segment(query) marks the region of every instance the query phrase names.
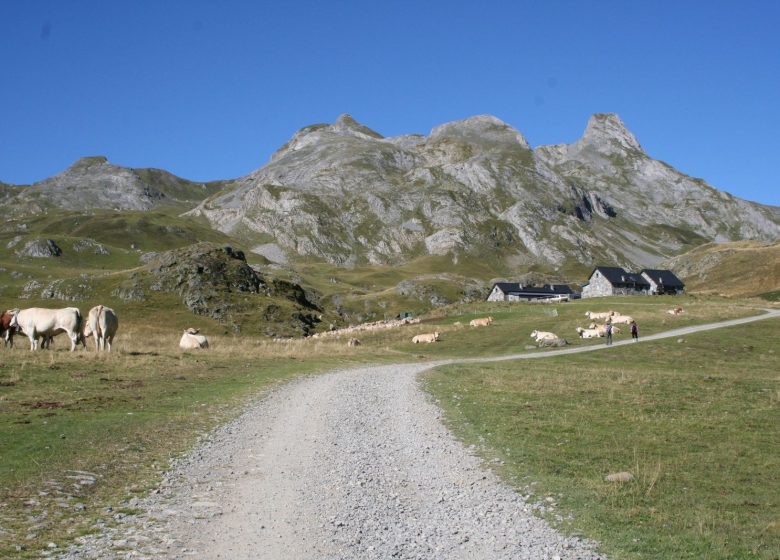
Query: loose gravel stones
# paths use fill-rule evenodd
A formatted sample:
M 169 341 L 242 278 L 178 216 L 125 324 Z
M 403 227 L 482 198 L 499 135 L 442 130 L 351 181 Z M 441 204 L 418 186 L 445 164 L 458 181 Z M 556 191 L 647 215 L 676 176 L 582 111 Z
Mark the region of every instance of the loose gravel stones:
M 280 387 L 250 409 L 243 416 L 216 431 L 203 445 L 178 461 L 155 492 L 135 505 L 143 513 L 116 520 L 118 525 L 81 539 L 78 546 L 59 558 L 276 559 L 282 558 L 334 560 L 399 559 L 601 559 L 593 544 L 562 535 L 532 513 L 540 505 L 527 503 L 488 469 L 444 428 L 440 411 L 417 386 L 416 375 L 431 365 L 395 365 L 357 369 L 302 379 Z

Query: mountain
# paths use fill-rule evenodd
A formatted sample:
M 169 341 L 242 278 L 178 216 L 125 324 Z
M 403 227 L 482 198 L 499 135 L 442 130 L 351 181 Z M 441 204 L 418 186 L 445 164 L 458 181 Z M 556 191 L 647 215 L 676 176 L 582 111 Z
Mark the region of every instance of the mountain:
M 768 243 L 753 241 L 727 243 L 709 243 L 677 256 L 663 264 L 674 272 L 686 282 L 686 291 L 690 293 L 713 294 L 735 297 L 763 296 L 776 301 L 780 296 L 780 242 Z
M 238 237 L 271 260 L 320 259 L 339 266 L 367 264 L 398 265 L 420 257 L 479 258 L 492 270 L 503 274 L 529 270 L 582 272 L 595 264 L 605 263 L 631 267 L 653 267 L 670 257 L 707 242 L 749 239 L 774 240 L 780 236 L 777 209 L 738 199 L 647 155 L 616 114 L 594 114 L 581 138 L 573 144 L 532 148 L 520 132 L 493 116 L 478 116 L 437 126 L 428 136 L 408 135 L 386 138 L 344 114 L 335 123 L 309 126 L 298 131 L 261 169 L 227 184 L 224 189 L 201 202 L 190 214 L 207 218 L 214 228 Z
M 118 166 L 111 163 L 103 156 L 83 157 L 59 174 L 32 185 L 13 186 L 0 183 L 0 203 L 16 216 L 40 213 L 49 209 L 80 210 L 95 208 L 124 211 L 147 210 L 164 206 L 175 206 L 186 209 L 216 192 L 223 186 L 221 182 L 205 183 L 195 183 L 178 177 L 166 171 L 157 169 L 135 169 Z

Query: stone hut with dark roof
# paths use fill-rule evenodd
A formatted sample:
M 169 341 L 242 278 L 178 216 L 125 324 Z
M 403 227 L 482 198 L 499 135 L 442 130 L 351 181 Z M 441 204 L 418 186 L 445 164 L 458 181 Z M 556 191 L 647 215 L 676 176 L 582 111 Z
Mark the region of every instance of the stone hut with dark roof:
M 669 270 L 645 269 L 639 273 L 650 285 L 650 293 L 660 295 L 668 294 L 673 295 L 684 294 L 685 284 Z
M 486 301 L 524 301 L 544 299 L 572 299 L 579 296 L 568 285 L 560 284 L 546 284 L 542 286 L 525 286 L 519 283 L 503 282 L 499 282 L 494 284 Z
M 583 287 L 582 293 L 582 297 L 598 297 L 618 295 L 636 295 L 649 294 L 651 287 L 650 282 L 640 274 L 628 272 L 621 267 L 611 267 L 599 266 L 594 269 L 589 278 L 588 284 Z

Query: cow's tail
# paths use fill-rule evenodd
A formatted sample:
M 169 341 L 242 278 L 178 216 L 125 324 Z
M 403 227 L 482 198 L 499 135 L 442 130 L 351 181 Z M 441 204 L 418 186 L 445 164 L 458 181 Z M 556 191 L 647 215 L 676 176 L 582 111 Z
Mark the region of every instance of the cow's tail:
M 76 315 L 76 330 L 77 336 L 76 343 L 81 342 L 84 348 L 86 348 L 86 344 L 84 336 L 83 328 L 84 324 L 83 318 L 79 309 L 77 308 L 75 309 Z

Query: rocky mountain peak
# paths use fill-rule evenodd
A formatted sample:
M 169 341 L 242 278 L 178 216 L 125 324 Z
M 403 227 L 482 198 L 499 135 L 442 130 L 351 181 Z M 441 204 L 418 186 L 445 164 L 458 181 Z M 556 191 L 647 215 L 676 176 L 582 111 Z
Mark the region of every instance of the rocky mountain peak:
M 529 144 L 520 132 L 495 116 L 489 115 L 477 115 L 465 119 L 449 122 L 436 127 L 431 131 L 430 138 L 434 140 L 444 138 L 454 138 L 462 141 L 482 143 L 489 142 L 518 144 L 525 149 L 530 149 Z
M 617 114 L 613 113 L 592 114 L 584 133 L 579 142 L 593 146 L 606 153 L 633 151 L 644 152 L 636 137 L 630 132 Z
M 99 155 L 97 156 L 91 156 L 83 157 L 79 159 L 71 165 L 68 169 L 85 169 L 96 165 L 109 164 L 108 160 L 106 156 Z
M 384 138 L 380 134 L 356 121 L 351 115 L 345 113 L 339 116 L 335 123 L 329 127 L 331 131 L 342 134 L 352 135 L 367 138 L 379 139 Z

